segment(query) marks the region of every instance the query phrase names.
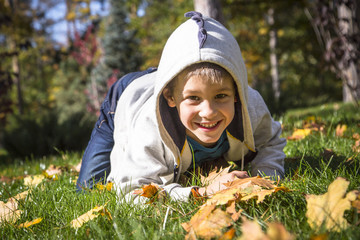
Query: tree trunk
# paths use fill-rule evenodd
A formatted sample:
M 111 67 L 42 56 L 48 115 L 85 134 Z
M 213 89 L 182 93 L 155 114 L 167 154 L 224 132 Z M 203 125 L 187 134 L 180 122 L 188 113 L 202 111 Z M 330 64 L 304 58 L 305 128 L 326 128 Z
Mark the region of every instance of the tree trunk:
M 353 60 L 348 62 L 350 63 L 339 68 L 342 72 L 341 75 L 343 79 L 343 102 L 352 102 L 356 101 L 360 99 L 360 88 L 359 69 L 356 69 L 356 66 Z M 354 26 L 353 15 L 355 10 L 348 8 L 345 4 L 341 4 L 338 9 L 339 25 L 339 30 L 343 36 L 354 36 L 355 31 L 359 30 Z M 345 55 L 345 58 L 351 60 L 351 56 L 349 56 L 351 52 L 355 52 L 357 47 L 350 42 L 345 40 L 347 47 L 346 45 L 348 55 Z
M 270 59 L 271 70 L 272 86 L 272 90 L 273 88 L 275 102 L 278 103 L 279 101 L 281 91 L 280 90 L 280 82 L 278 72 L 278 64 L 276 52 L 277 36 L 277 32 L 275 28 L 274 27 L 274 10 L 275 9 L 271 8 L 268 11 L 268 23 L 270 27 L 269 36 Z
M 207 16 L 215 19 L 223 24 L 224 24 L 224 19 L 221 7 L 221 4 L 219 0 L 194 0 L 194 10 L 201 13 L 205 16 Z

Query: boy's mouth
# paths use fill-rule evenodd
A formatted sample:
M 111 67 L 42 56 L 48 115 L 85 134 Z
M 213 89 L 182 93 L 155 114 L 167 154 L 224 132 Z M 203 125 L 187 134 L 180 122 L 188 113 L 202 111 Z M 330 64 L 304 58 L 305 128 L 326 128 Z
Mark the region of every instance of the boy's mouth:
M 222 121 L 217 121 L 219 122 L 211 123 L 198 123 L 199 126 L 203 128 L 210 129 L 214 128 Z

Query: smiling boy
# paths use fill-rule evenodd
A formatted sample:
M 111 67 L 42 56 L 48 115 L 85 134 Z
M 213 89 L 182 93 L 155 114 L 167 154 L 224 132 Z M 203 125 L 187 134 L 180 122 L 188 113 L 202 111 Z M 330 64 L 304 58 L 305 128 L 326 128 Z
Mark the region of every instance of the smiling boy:
M 285 156 L 283 151 L 286 141 L 280 137 L 281 127 L 279 123 L 273 120 L 260 94 L 248 86 L 245 65 L 237 42 L 228 30 L 218 22 L 195 12 L 191 12 L 185 15 L 192 18 L 177 28 L 169 38 L 164 48 L 157 71 L 149 71 L 130 81 L 120 80 L 110 89 L 108 96 L 103 105 L 102 112 L 85 153 L 77 186 L 91 185 L 91 178 L 95 176 L 95 181 L 107 171 L 107 180 L 114 183 L 119 196 L 136 197 L 131 195 L 131 191 L 146 184 L 154 183 L 160 185 L 172 199 L 186 200 L 190 195 L 191 189 L 198 186 L 183 187 L 178 183 L 180 175 L 191 169 L 194 165 L 198 166 L 223 159 L 237 163 L 243 170 L 247 163 L 251 163 L 250 171 L 252 175 L 284 176 L 283 160 Z M 210 186 L 200 188 L 199 193 L 203 195 L 212 194 L 224 187 L 223 183 L 238 177 L 247 177 L 247 173 L 243 171 L 234 171 L 223 176 Z

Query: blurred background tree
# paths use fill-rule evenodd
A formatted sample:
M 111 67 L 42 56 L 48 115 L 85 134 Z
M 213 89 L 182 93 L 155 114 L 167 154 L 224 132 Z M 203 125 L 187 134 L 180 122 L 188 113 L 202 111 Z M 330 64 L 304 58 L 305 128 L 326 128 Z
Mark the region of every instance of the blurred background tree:
M 359 41 L 359 6 L 355 0 L 210 0 L 203 1 L 191 0 L 134 0 L 130 1 L 120 0 L 0 0 L 0 97 L 0 149 L 9 154 L 20 157 L 53 153 L 55 148 L 62 150 L 84 150 L 90 135 L 100 105 L 109 86 L 124 74 L 157 65 L 164 45 L 171 32 L 185 20 L 184 13 L 195 9 L 220 21 L 231 31 L 239 43 L 247 66 L 249 84 L 262 94 L 272 113 L 281 114 L 289 109 L 337 101 L 359 101 Z M 65 41 L 58 42 L 51 30 L 60 23 L 66 23 Z M 100 14 L 93 5 L 105 10 L 105 14 Z M 51 16 L 49 12 L 62 12 L 57 17 Z

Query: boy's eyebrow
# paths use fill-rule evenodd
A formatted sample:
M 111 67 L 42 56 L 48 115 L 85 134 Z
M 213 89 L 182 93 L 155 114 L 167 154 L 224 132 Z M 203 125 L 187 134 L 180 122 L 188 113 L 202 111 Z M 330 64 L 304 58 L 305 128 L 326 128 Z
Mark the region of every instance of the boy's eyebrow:
M 235 90 L 234 87 L 223 87 L 217 90 L 218 92 L 229 91 L 233 91 Z M 184 89 L 183 93 L 196 93 L 201 92 L 201 91 L 189 89 L 185 90 Z

